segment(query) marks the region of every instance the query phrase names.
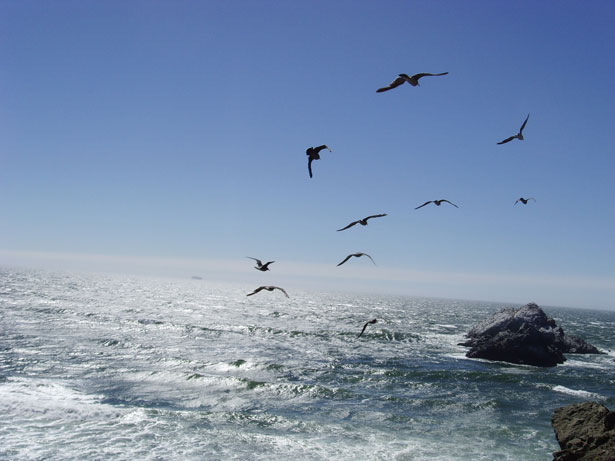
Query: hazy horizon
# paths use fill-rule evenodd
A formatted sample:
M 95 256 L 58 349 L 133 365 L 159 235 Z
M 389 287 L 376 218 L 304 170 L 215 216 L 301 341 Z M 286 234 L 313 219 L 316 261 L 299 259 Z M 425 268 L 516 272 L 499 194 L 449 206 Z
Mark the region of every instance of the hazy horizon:
M 505 274 L 454 273 L 409 271 L 396 267 L 375 270 L 358 265 L 342 270 L 333 264 L 278 261 L 270 266 L 270 272 L 263 273 L 254 269 L 253 261 L 241 258 L 222 260 L 181 259 L 108 255 L 66 254 L 35 252 L 16 252 L 0 250 L 0 267 L 19 269 L 126 276 L 186 279 L 196 276 L 202 277 L 203 281 L 248 287 L 264 285 L 280 285 L 310 292 L 318 291 L 344 293 L 421 297 L 523 305 L 533 301 L 541 306 L 581 308 L 603 310 L 615 310 L 613 303 L 601 303 L 600 299 L 612 291 L 613 279 L 585 279 L 581 277 L 556 278 L 537 274 L 518 277 Z M 548 293 L 555 287 L 562 291 L 560 296 L 553 296 Z

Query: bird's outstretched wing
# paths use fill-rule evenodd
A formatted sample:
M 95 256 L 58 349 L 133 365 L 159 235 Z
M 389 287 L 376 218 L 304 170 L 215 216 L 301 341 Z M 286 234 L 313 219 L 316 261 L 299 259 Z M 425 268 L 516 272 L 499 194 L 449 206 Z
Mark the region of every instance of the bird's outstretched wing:
M 510 137 L 505 139 L 505 140 L 502 141 L 497 143 L 499 145 L 507 143 L 511 141 L 517 137 L 515 136 L 510 136 Z
M 364 218 L 365 221 L 366 219 L 366 221 L 372 218 L 382 217 L 387 216 L 386 212 L 385 214 L 380 214 L 368 216 L 369 217 Z
M 529 112 L 528 114 L 520 129 L 519 133 L 522 133 L 524 128 L 525 128 L 526 125 L 529 118 Z
M 363 327 L 362 330 L 358 336 L 358 338 L 360 338 L 364 332 L 366 328 L 369 324 L 373 324 L 377 323 L 377 319 L 373 319 L 373 320 L 366 322 Z
M 423 204 L 415 208 L 415 210 L 423 207 L 428 204 L 434 202 L 432 201 L 428 201 Z
M 337 264 L 337 266 L 340 266 L 346 262 L 353 256 L 355 255 L 351 254 L 347 256 L 344 260 Z
M 285 294 L 288 299 L 289 297 L 289 296 L 286 291 L 282 288 L 278 287 L 274 287 L 272 288 L 277 289 L 281 291 Z
M 255 260 L 256 262 L 258 267 L 261 267 L 262 265 L 262 264 L 261 260 L 260 260 L 256 258 L 250 257 L 246 257 L 246 258 Z
M 250 293 L 245 296 L 251 296 L 261 291 L 266 288 L 263 286 L 260 287 L 256 289 L 251 293 Z
M 330 151 L 332 150 L 326 145 L 323 145 L 313 148 L 313 150 L 315 153 L 319 153 L 321 150 L 326 149 Z
M 455 204 L 453 203 L 448 200 L 444 199 L 441 200 L 442 202 L 446 202 L 458 208 L 460 208 Z
M 365 253 L 360 253 L 360 255 L 366 256 L 372 261 L 375 266 L 376 264 L 372 257 L 369 255 Z
M 380 88 L 377 91 L 378 93 L 390 90 L 399 86 L 405 82 L 405 78 L 399 76 L 393 80 L 388 86 Z
M 308 169 L 310 178 L 314 177 L 313 176 L 312 171 L 312 167 L 311 167 L 313 159 L 311 156 L 308 161 Z
M 520 203 L 521 199 L 517 199 L 514 204 L 515 206 L 519 201 Z
M 275 262 L 276 261 L 270 261 L 262 265 L 262 268 L 266 269 L 266 267 L 267 269 L 269 265 Z
M 417 80 L 425 76 L 438 76 L 447 75 L 448 73 L 449 72 L 445 72 L 443 73 L 439 73 L 435 74 L 431 73 L 422 73 L 416 74 L 411 77 L 416 80 Z
M 338 231 L 342 231 L 347 229 L 357 224 L 358 222 L 359 224 L 359 221 L 355 221 L 342 228 L 337 230 Z

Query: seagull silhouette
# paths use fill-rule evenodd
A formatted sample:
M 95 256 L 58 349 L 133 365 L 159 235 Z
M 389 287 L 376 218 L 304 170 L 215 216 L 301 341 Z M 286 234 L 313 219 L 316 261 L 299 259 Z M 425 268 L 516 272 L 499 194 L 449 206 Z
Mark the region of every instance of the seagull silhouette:
M 263 290 L 272 291 L 276 289 L 281 291 L 286 295 L 287 299 L 289 296 L 286 291 L 282 288 L 274 286 L 261 286 L 253 291 L 253 292 L 246 295 L 247 296 L 251 296 Z
M 529 118 L 529 112 L 519 131 L 516 135 L 510 137 L 502 141 L 497 143 L 499 145 L 507 143 L 513 140 L 514 139 L 524 140 L 524 138 L 522 134 L 523 130 L 525 127 Z
M 380 88 L 377 91 L 378 93 L 390 90 L 399 86 L 406 82 L 413 86 L 420 86 L 419 79 L 426 76 L 437 76 L 448 75 L 448 71 L 443 73 L 434 74 L 430 73 L 421 73 L 410 76 L 406 74 L 398 74 L 398 77 L 393 80 L 388 86 Z
M 376 265 L 374 261 L 371 256 L 365 253 L 359 252 L 357 253 L 351 254 L 347 256 L 344 260 L 337 264 L 337 266 L 340 266 L 350 259 L 352 257 L 357 257 L 366 256 Z
M 256 258 L 251 257 L 247 257 L 247 258 L 255 260 L 257 265 L 256 264 L 255 269 L 262 271 L 266 271 L 270 270 L 268 267 L 270 264 L 276 262 L 274 261 L 270 261 L 264 264 L 263 265 L 262 261 Z
M 331 153 L 331 149 L 328 146 L 324 145 L 320 145 L 322 146 L 314 147 L 310 147 L 306 150 L 306 154 L 308 157 L 308 169 L 310 178 L 312 178 L 312 170 L 311 165 L 313 160 L 317 160 L 321 158 L 320 157 L 319 152 L 324 149 L 328 149 Z
M 388 215 L 386 214 L 379 214 L 375 215 L 372 215 L 362 219 L 353 222 L 349 224 L 345 227 L 337 230 L 338 231 L 342 231 L 347 229 L 357 224 L 362 224 L 360 225 L 365 226 L 369 223 L 367 221 L 372 218 L 383 217 Z
M 442 202 L 445 202 L 450 204 L 458 208 L 460 208 L 458 206 L 451 202 L 445 199 L 442 199 L 438 200 L 428 201 L 421 205 L 415 208 L 415 210 L 421 208 L 430 203 L 434 203 L 436 206 L 440 206 Z
M 373 319 L 365 323 L 362 330 L 358 336 L 358 338 L 360 338 L 369 324 L 373 324 L 377 323 L 377 319 Z
M 535 199 L 531 197 L 526 199 L 521 197 L 517 201 L 516 199 L 515 206 L 518 202 L 522 202 L 525 206 L 527 204 L 529 200 L 533 200 L 535 203 L 536 201 Z

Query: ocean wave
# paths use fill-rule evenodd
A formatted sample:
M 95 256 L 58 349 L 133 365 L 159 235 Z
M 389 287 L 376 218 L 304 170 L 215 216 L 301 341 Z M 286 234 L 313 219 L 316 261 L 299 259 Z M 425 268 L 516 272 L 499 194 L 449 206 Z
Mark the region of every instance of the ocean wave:
M 34 419 L 41 421 L 68 417 L 85 419 L 102 410 L 112 412 L 111 408 L 100 407 L 102 396 L 84 394 L 64 383 L 51 380 L 23 378 L 9 378 L 0 384 L 0 413 L 23 421 Z
M 569 358 L 562 364 L 559 366 L 574 368 L 583 368 L 600 370 L 613 369 L 613 363 L 605 363 L 604 356 L 595 356 L 585 356 L 586 360 L 572 359 Z
M 598 356 L 572 356 L 565 366 L 546 369 L 465 358 L 462 333 L 490 308 L 467 302 L 380 296 L 366 297 L 314 293 L 296 294 L 293 300 L 266 298 L 245 300 L 245 290 L 215 289 L 188 281 L 155 281 L 132 278 L 76 277 L 39 276 L 2 279 L 0 350 L 0 459 L 251 459 L 256 460 L 285 459 L 487 459 L 510 460 L 542 459 L 557 448 L 548 423 L 550 411 L 566 399 L 598 395 L 614 399 L 615 371 L 610 367 L 615 352 Z M 574 333 L 609 344 L 611 336 L 579 311 Z M 356 338 L 366 320 L 377 317 L 378 322 Z
M 552 388 L 553 391 L 567 394 L 586 399 L 599 399 L 603 400 L 607 397 L 602 396 L 599 394 L 583 390 L 577 390 L 571 389 L 561 385 L 557 385 Z

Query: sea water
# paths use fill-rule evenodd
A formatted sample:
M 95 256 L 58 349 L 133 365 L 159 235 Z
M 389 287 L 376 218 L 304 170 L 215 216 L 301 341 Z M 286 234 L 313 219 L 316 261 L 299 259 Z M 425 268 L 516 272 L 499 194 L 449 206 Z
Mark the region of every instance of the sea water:
M 510 460 L 550 460 L 558 446 L 549 420 L 556 407 L 591 399 L 615 409 L 615 313 L 541 306 L 567 333 L 578 335 L 607 353 L 603 355 L 569 355 L 565 364 L 547 369 L 468 359 L 460 343 L 471 326 L 508 304 L 390 296 L 289 291 L 290 299 L 278 290 L 245 296 L 256 287 L 212 284 L 207 281 L 58 273 L 0 268 L 0 459 L 21 460 L 96 459 L 133 460 L 273 459 Z M 357 337 L 366 321 L 376 318 L 361 337 Z

